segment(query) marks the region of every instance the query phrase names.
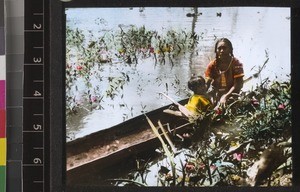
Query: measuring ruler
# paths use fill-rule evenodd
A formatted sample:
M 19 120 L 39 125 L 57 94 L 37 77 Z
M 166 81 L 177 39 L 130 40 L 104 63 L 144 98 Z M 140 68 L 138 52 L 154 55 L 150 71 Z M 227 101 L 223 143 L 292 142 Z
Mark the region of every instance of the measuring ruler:
M 25 0 L 25 8 L 24 43 L 25 50 L 24 55 L 24 69 L 23 113 L 23 161 L 22 165 L 23 179 L 23 191 L 26 192 L 44 191 L 47 187 L 45 183 L 46 180 L 45 175 L 45 166 L 47 163 L 45 156 L 45 146 L 46 141 L 45 136 L 45 91 L 45 70 L 46 66 L 45 57 L 45 0 Z

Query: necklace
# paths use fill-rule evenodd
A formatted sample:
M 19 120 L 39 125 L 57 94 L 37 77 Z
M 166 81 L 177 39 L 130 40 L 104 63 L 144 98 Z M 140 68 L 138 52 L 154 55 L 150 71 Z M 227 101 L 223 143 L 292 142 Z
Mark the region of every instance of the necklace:
M 233 57 L 231 57 L 231 59 L 230 63 L 227 68 L 226 70 L 222 71 L 219 69 L 219 72 L 221 76 L 220 84 L 222 88 L 219 90 L 223 90 L 227 85 L 227 83 L 226 79 L 225 74 L 229 69 L 232 63 L 233 59 Z
M 219 73 L 222 74 L 223 74 L 228 71 L 232 63 L 233 59 L 233 57 L 231 57 L 231 60 L 226 70 L 222 71 L 219 69 Z

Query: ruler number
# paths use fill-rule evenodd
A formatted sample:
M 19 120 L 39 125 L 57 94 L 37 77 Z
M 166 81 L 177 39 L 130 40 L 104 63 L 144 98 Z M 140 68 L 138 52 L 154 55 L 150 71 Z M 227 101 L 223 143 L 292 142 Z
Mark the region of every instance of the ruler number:
M 37 29 L 38 30 L 42 28 L 42 24 L 33 24 L 33 29 Z
M 36 97 L 41 96 L 43 95 L 38 91 L 35 91 L 33 95 Z
M 33 127 L 33 129 L 37 131 L 38 130 L 42 130 L 42 125 L 38 124 L 34 124 Z
M 35 63 L 41 63 L 42 62 L 42 58 L 41 57 L 35 58 L 34 56 L 33 61 Z
M 33 161 L 34 164 L 42 164 L 42 160 L 39 158 L 34 158 Z

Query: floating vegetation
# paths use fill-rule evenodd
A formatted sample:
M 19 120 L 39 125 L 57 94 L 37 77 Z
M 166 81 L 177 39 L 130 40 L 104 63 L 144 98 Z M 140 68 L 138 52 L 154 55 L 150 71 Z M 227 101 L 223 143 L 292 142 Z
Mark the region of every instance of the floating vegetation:
M 102 105 L 103 97 L 114 99 L 117 95 L 122 94 L 123 86 L 130 81 L 130 74 L 122 71 L 120 67 L 118 75 L 107 75 L 103 68 L 104 65 L 109 65 L 118 64 L 121 66 L 129 66 L 133 68 L 145 59 L 154 58 L 153 67 L 158 64 L 165 64 L 167 58 L 173 67 L 173 59 L 192 50 L 198 43 L 199 37 L 194 33 L 188 32 L 181 30 L 178 31 L 172 30 L 167 31 L 166 34 L 159 34 L 155 31 L 146 29 L 145 26 L 139 27 L 133 26 L 124 26 L 120 25 L 118 30 L 105 32 L 101 37 L 96 37 L 89 32 L 90 36 L 85 35 L 83 31 L 78 29 L 72 29 L 67 26 L 66 33 L 66 91 L 67 95 L 66 100 L 66 110 L 67 114 L 76 113 L 78 109 L 88 105 L 90 110 L 103 108 Z M 110 84 L 106 87 L 95 86 L 93 82 L 104 82 Z M 139 85 L 136 92 L 140 95 L 144 90 L 143 85 Z M 169 84 L 165 84 L 165 90 L 171 89 Z M 78 82 L 83 83 L 79 91 Z M 174 86 L 178 85 L 178 78 L 173 85 Z
M 139 176 L 132 178 L 132 182 L 140 181 L 139 177 L 143 177 L 143 185 L 150 186 L 145 179 L 151 170 L 158 172 L 150 179 L 157 179 L 157 186 L 188 186 L 192 187 L 211 186 L 291 186 L 292 174 L 291 131 L 291 89 L 290 82 L 278 82 L 266 82 L 257 87 L 253 90 L 243 93 L 239 98 L 220 110 L 214 110 L 206 114 L 209 121 L 195 124 L 194 131 L 191 133 L 192 137 L 181 137 L 185 140 L 178 140 L 175 135 L 170 142 L 168 137 L 164 141 L 149 118 L 148 121 L 152 129 L 160 139 L 162 147 L 159 151 L 162 156 L 163 160 L 156 163 L 147 161 L 147 165 Z M 181 149 L 183 142 L 192 138 L 191 144 L 185 149 Z M 174 149 L 174 142 L 178 148 Z M 151 165 L 157 169 L 150 169 Z

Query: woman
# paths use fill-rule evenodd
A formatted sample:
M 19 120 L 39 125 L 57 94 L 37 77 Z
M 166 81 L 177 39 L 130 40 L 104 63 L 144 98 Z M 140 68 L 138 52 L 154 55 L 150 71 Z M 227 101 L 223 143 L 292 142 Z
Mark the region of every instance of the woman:
M 205 72 L 205 76 L 207 79 L 207 86 L 208 90 L 212 84 L 212 96 L 215 103 L 218 103 L 218 105 L 224 105 L 230 96 L 234 93 L 239 93 L 243 85 L 243 77 L 244 75 L 243 64 L 239 62 L 239 60 L 234 57 L 232 44 L 227 38 L 223 38 L 216 41 L 215 48 L 216 58 L 209 63 L 207 68 Z

